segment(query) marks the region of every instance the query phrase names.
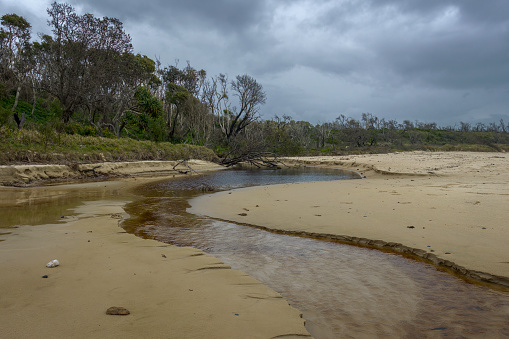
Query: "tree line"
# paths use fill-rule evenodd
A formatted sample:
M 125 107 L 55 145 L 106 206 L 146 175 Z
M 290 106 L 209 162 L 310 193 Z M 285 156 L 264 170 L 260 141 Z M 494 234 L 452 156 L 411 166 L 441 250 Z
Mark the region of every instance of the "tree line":
M 504 122 L 472 125 L 462 122 L 457 126 L 439 127 L 434 123 L 419 123 L 406 120 L 401 124 L 393 120 L 388 121 L 364 112 L 360 121 L 341 115 L 333 121 L 314 125 L 304 121 L 295 121 L 289 116 L 275 116 L 269 120 L 261 119 L 259 111 L 267 99 L 262 85 L 249 75 L 238 75 L 232 79 L 224 74 L 208 77 L 206 70 L 193 68 L 190 63 L 167 65 L 140 54 L 135 54 L 131 39 L 118 19 L 105 17 L 99 18 L 87 13 L 80 16 L 70 4 L 53 2 L 47 11 L 51 34 L 39 34 L 39 41 L 32 41 L 31 24 L 19 14 L 6 14 L 1 17 L 0 43 L 0 125 L 18 129 L 50 126 L 60 132 L 107 137 L 195 144 L 208 146 L 224 157 L 255 152 L 265 152 L 290 155 L 313 151 L 335 151 L 381 147 L 397 147 L 454 143 L 509 144 L 508 135 L 509 127 Z

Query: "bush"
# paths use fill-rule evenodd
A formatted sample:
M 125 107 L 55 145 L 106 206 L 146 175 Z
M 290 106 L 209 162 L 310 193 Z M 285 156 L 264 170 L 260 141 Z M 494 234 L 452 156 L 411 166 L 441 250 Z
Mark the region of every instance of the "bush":
M 0 126 L 4 126 L 8 124 L 9 120 L 10 117 L 12 113 L 11 110 L 8 109 L 0 106 Z

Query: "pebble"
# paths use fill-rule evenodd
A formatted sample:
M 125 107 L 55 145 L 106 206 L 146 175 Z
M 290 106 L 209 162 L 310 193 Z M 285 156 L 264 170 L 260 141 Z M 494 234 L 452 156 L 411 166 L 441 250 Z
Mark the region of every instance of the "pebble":
M 130 311 L 123 307 L 111 307 L 107 309 L 106 314 L 111 315 L 129 315 L 130 313 Z
M 431 329 L 434 331 L 438 330 L 442 331 L 447 329 L 447 327 L 440 327 L 436 328 Z

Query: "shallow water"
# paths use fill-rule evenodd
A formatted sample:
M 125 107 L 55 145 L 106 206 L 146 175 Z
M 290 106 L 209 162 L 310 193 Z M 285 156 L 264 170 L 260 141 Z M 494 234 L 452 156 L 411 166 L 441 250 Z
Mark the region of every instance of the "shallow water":
M 322 179 L 309 172 L 302 175 L 279 172 L 224 171 L 204 176 L 190 177 L 147 185 L 140 192 L 145 198 L 127 206 L 126 210 L 133 218 L 124 222 L 124 229 L 142 236 L 181 246 L 192 246 L 203 250 L 236 269 L 240 269 L 282 294 L 290 304 L 302 312 L 308 329 L 315 338 L 439 338 L 443 337 L 462 338 L 509 338 L 509 295 L 466 283 L 429 265 L 407 259 L 397 255 L 335 243 L 272 233 L 254 228 L 192 215 L 186 212 L 188 198 L 201 194 L 201 189 L 225 189 L 247 185 L 308 180 L 333 179 L 336 172 L 330 171 Z M 267 174 L 267 182 L 261 177 Z
M 71 210 L 86 201 L 105 199 L 123 200 L 134 197 L 132 196 L 126 197 L 116 185 L 111 185 L 107 182 L 91 184 L 90 182 L 85 185 L 77 184 L 63 187 L 57 186 L 52 186 L 30 187 L 23 190 L 18 189 L 0 188 L 0 231 L 6 231 L 7 235 L 12 228 L 21 225 L 37 225 L 54 223 L 65 219 L 61 218 L 72 214 Z

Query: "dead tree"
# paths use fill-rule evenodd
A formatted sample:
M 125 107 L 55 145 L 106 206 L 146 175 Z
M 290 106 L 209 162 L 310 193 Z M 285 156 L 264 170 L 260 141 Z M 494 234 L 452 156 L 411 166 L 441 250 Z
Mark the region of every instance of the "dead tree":
M 267 152 L 250 152 L 241 155 L 230 157 L 225 157 L 221 162 L 222 166 L 231 167 L 243 163 L 250 164 L 258 168 L 282 169 L 281 165 L 282 166 L 287 166 L 279 160 L 277 158 L 274 154 Z

